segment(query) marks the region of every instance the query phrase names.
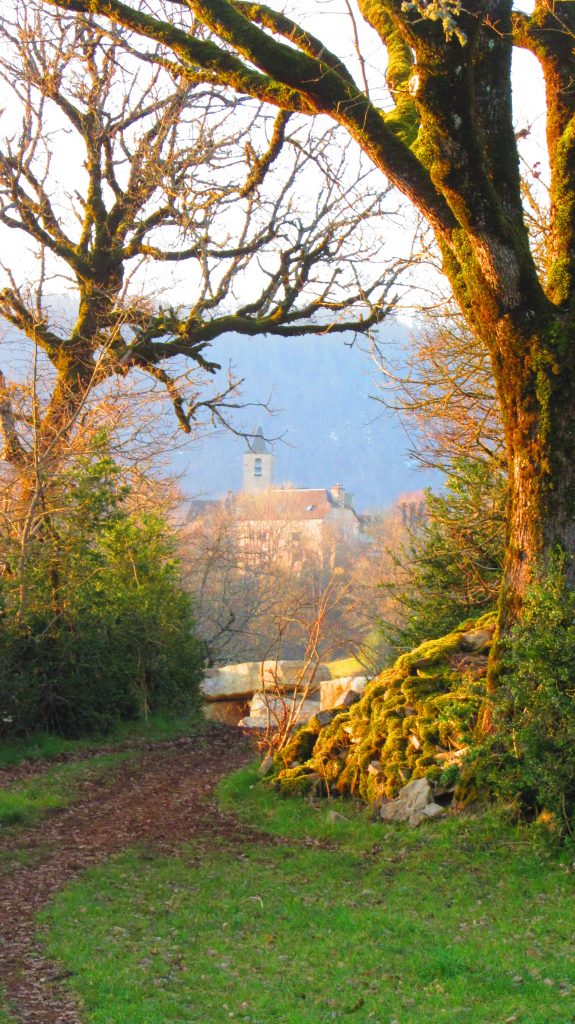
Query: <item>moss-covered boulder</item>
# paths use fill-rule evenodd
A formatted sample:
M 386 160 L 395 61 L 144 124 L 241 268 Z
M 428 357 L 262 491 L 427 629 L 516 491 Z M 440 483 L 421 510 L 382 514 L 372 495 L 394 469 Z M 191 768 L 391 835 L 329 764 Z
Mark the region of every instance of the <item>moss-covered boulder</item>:
M 318 791 L 358 796 L 370 804 L 393 798 L 410 779 L 426 776 L 438 781 L 455 778 L 458 763 L 473 738 L 485 694 L 484 685 L 488 654 L 495 628 L 495 614 L 473 621 L 467 621 L 447 636 L 426 642 L 398 659 L 395 664 L 369 683 L 362 698 L 351 707 L 336 710 L 327 724 L 317 716 L 297 731 L 276 760 L 275 786 L 287 795 Z

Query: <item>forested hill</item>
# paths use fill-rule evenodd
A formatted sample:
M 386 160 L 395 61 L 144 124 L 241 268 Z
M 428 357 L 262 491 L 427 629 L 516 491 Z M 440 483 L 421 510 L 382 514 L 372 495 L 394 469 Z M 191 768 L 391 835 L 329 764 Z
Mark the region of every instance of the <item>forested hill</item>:
M 338 481 L 354 494 L 358 510 L 385 506 L 399 494 L 438 482 L 440 476 L 417 469 L 407 451 L 416 439 L 409 440 L 396 415 L 372 399 L 382 378 L 371 356 L 358 346 L 351 347 L 335 337 L 284 339 L 265 337 L 246 339 L 231 336 L 213 343 L 212 354 L 226 369 L 230 363 L 245 382 L 241 390 L 245 402 L 269 401 L 276 413 L 272 416 L 257 408 L 248 408 L 236 415 L 236 422 L 251 430 L 261 424 L 267 438 L 283 438 L 272 446 L 276 455 L 276 483 L 288 481 L 300 487 L 329 486 Z M 246 443 L 240 438 L 220 432 L 176 455 L 178 469 L 184 472 L 183 487 L 191 496 L 214 497 L 241 487 L 241 458 Z M 408 332 L 404 326 L 387 327 L 385 346 L 391 357 L 398 358 Z
M 416 437 L 408 438 L 397 415 L 372 398 L 384 378 L 361 340 L 355 347 L 335 336 L 287 339 L 270 337 L 243 338 L 231 335 L 215 341 L 206 355 L 223 366 L 219 378 L 223 387 L 230 364 L 243 382 L 240 399 L 247 403 L 269 403 L 274 415 L 251 405 L 231 415 L 236 428 L 252 431 L 261 425 L 267 438 L 275 439 L 276 483 L 289 482 L 302 487 L 328 487 L 339 481 L 353 494 L 357 510 L 386 506 L 403 491 L 416 490 L 440 480 L 439 474 L 419 471 L 407 451 L 418 443 Z M 216 498 L 241 487 L 242 455 L 246 447 L 244 439 L 220 430 L 210 432 L 202 442 L 191 440 L 173 454 L 173 466 L 181 476 L 181 487 L 191 497 Z M 28 344 L 18 340 L 18 332 L 4 326 L 0 339 L 0 368 L 9 376 L 23 377 L 30 371 L 31 353 Z M 382 330 L 382 348 L 391 361 L 398 362 L 409 333 L 405 326 L 396 323 Z M 68 301 L 61 296 L 51 300 L 65 322 Z

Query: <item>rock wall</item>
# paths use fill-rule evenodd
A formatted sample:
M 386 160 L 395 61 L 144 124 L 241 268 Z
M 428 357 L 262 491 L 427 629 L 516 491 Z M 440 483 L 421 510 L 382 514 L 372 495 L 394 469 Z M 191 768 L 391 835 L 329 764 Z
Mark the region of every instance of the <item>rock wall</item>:
M 302 663 L 298 661 L 249 662 L 213 668 L 200 686 L 204 701 L 205 718 L 250 729 L 266 729 L 283 718 L 286 706 L 290 707 L 294 699 L 298 710 L 297 720 L 301 723 L 309 721 L 321 710 L 350 703 L 359 699 L 367 684 L 365 677 L 348 677 L 332 680 L 327 665 L 318 665 L 304 702 L 301 701 L 301 691 L 306 688 L 306 679 L 301 683 Z
M 367 685 L 363 696 L 350 707 L 321 712 L 295 733 L 291 741 L 276 760 L 274 785 L 286 794 L 327 791 L 359 796 L 368 803 L 377 804 L 393 799 L 410 780 L 425 777 L 443 786 L 457 776 L 457 766 L 473 736 L 485 697 L 484 681 L 488 654 L 495 628 L 495 615 L 488 615 L 475 622 L 469 621 L 447 636 L 426 643 L 404 655 Z
M 206 701 L 220 701 L 251 699 L 258 691 L 272 691 L 277 688 L 285 692 L 291 692 L 298 687 L 303 664 L 299 661 L 269 660 L 261 662 L 248 662 L 213 668 L 199 686 L 202 694 Z M 319 665 L 315 674 L 313 688 L 319 690 L 321 682 L 331 678 L 328 667 Z

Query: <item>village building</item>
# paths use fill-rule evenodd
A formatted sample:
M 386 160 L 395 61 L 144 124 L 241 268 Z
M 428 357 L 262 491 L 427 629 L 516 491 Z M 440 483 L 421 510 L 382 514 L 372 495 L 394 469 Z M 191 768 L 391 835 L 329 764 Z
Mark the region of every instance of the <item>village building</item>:
M 353 507 L 353 496 L 338 482 L 330 488 L 298 488 L 290 485 L 274 486 L 275 472 L 275 456 L 268 446 L 260 428 L 256 433 L 250 448 L 243 456 L 243 474 L 242 491 L 234 497 L 241 548 L 253 563 L 276 559 L 284 560 L 297 572 L 311 557 L 317 560 L 327 569 L 333 568 L 342 549 L 357 541 L 362 531 L 363 520 Z
M 188 513 L 188 521 L 198 520 L 223 508 L 232 513 L 236 528 L 236 536 L 244 564 L 255 566 L 283 563 L 293 571 L 300 571 L 312 560 L 328 571 L 332 570 L 343 551 L 360 539 L 366 519 L 357 513 L 353 505 L 353 496 L 339 482 L 330 487 L 300 488 L 287 484 L 275 485 L 276 458 L 259 427 L 242 459 L 242 488 L 240 492 L 230 492 L 221 502 L 201 500 L 191 501 Z

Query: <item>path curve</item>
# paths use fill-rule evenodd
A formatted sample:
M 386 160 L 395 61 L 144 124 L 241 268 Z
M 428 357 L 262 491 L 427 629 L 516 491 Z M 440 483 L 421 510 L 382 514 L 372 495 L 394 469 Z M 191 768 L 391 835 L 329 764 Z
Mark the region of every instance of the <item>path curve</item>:
M 251 842 L 274 843 L 274 839 L 255 831 L 219 809 L 213 798 L 213 787 L 222 776 L 246 764 L 254 755 L 254 746 L 235 729 L 214 725 L 201 735 L 158 745 L 120 766 L 112 779 L 94 778 L 80 787 L 78 799 L 63 811 L 55 812 L 34 828 L 15 830 L 0 837 L 0 853 L 27 849 L 31 858 L 30 864 L 0 868 L 0 982 L 11 1005 L 11 1011 L 19 1024 L 85 1024 L 76 998 L 67 990 L 62 970 L 44 958 L 37 941 L 34 916 L 57 891 L 80 872 L 135 844 L 143 844 L 160 853 L 174 853 L 182 842 L 192 840 L 208 852 L 215 836 L 239 847 Z

